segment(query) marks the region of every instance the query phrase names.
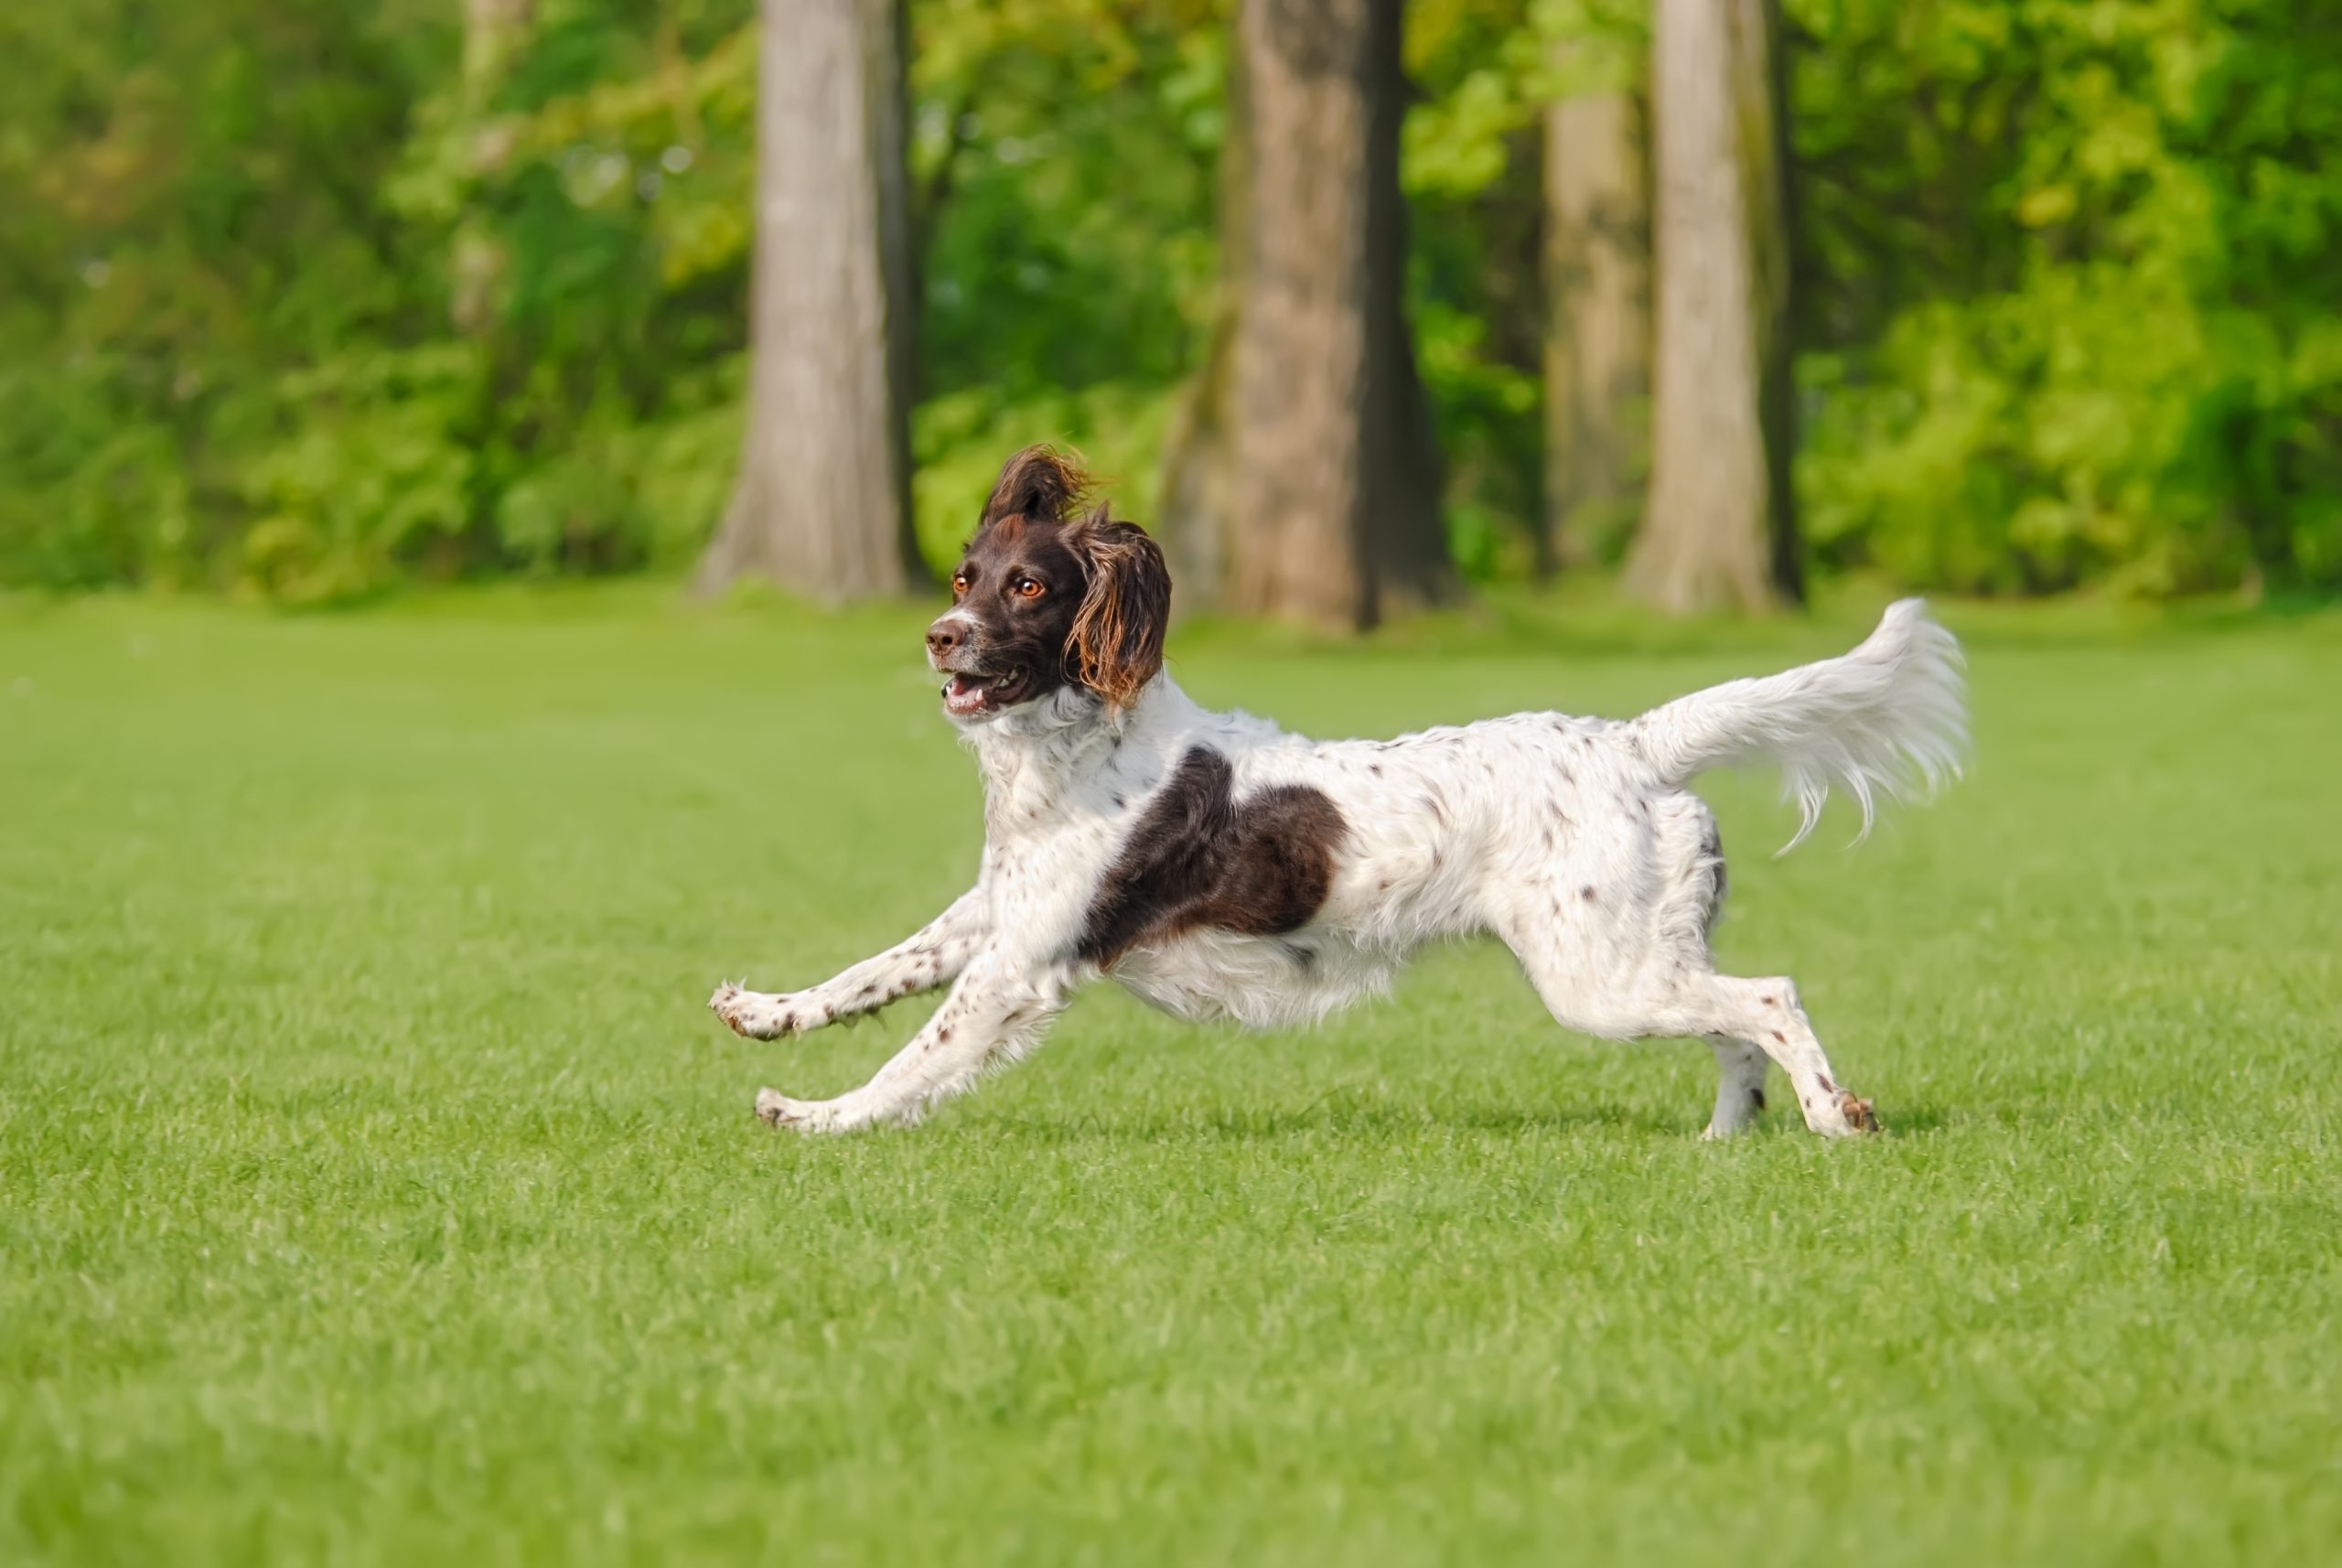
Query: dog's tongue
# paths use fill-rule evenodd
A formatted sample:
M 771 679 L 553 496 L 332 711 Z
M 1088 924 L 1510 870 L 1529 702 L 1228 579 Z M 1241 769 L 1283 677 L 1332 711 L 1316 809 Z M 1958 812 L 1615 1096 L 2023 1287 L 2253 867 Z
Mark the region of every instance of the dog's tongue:
M 948 711 L 956 714 L 966 714 L 980 711 L 985 700 L 985 687 L 982 682 L 972 681 L 963 675 L 954 675 L 944 690 L 945 705 Z

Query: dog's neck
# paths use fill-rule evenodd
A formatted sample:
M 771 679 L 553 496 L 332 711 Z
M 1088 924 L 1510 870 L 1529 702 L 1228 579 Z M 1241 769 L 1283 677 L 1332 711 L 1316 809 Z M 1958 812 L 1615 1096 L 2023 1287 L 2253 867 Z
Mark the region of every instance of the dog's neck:
M 988 834 L 996 838 L 1057 812 L 1069 796 L 1111 771 L 1130 771 L 1134 788 L 1144 789 L 1155 769 L 1149 762 L 1161 753 L 1171 736 L 1190 726 L 1200 711 L 1166 674 L 1158 674 L 1129 707 L 1112 713 L 1095 694 L 1072 685 L 962 731 L 962 739 L 975 755 L 985 789 Z

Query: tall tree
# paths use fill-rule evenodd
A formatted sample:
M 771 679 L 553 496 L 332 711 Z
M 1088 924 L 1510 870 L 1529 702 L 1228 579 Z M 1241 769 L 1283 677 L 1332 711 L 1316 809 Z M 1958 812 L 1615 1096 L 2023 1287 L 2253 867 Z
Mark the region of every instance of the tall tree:
M 1622 538 L 1631 526 L 1644 473 L 1650 352 L 1649 202 L 1642 107 L 1609 40 L 1575 36 L 1557 45 L 1557 68 L 1573 88 L 1548 107 L 1544 124 L 1545 263 L 1548 306 L 1545 357 L 1545 485 L 1540 564 L 1545 569 L 1591 559 L 1602 540 Z
M 897 0 L 762 0 L 758 69 L 757 204 L 748 407 L 738 479 L 729 509 L 702 564 L 701 583 L 711 588 L 742 574 L 757 574 L 826 600 L 899 594 L 924 575 L 912 527 L 908 428 L 916 343 L 908 222 L 901 15 Z
M 504 163 L 510 151 L 510 130 L 488 116 L 489 102 L 523 47 L 533 21 L 534 0 L 465 0 L 459 113 L 469 133 L 466 171 L 476 177 L 491 173 Z M 450 318 L 460 333 L 473 335 L 485 331 L 494 315 L 508 263 L 507 249 L 491 226 L 477 212 L 466 214 L 458 224 L 452 247 Z
M 1778 12 L 1774 0 L 1656 0 L 1652 46 L 1657 296 L 1651 485 L 1645 518 L 1628 564 L 1629 586 L 1669 611 L 1760 607 L 1799 593 L 1789 469 L 1792 441 L 1787 310 L 1789 283 Z
M 1190 569 L 1203 565 L 1202 596 L 1231 608 L 1347 627 L 1369 626 L 1391 608 L 1441 596 L 1450 582 L 1440 509 L 1441 462 L 1404 311 L 1407 215 L 1399 187 L 1399 130 L 1404 108 L 1401 0 L 1242 0 L 1237 21 L 1237 83 L 1223 213 L 1226 315 L 1201 379 L 1187 402 L 1165 480 L 1175 552 Z
M 1203 361 L 1178 395 L 1164 444 L 1157 525 L 1181 591 L 1175 598 L 1175 613 L 1218 607 L 1223 603 L 1227 571 L 1227 541 L 1235 525 L 1235 349 L 1251 252 L 1249 116 L 1243 49 L 1231 48 L 1226 68 L 1224 124 L 1216 178 L 1220 274 Z

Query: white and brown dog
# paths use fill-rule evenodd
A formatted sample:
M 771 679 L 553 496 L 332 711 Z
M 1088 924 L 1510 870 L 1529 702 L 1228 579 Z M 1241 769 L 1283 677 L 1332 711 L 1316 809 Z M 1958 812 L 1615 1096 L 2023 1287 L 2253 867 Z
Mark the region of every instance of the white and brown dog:
M 1810 831 L 1833 780 L 1856 797 L 1868 827 L 1874 795 L 1929 788 L 1956 771 L 1965 732 L 1958 643 L 1907 599 L 1853 652 L 1767 679 L 1730 682 L 1622 723 L 1536 712 L 1380 741 L 1302 739 L 1257 718 L 1198 707 L 1161 670 L 1171 585 L 1161 553 L 1139 528 L 1081 508 L 1086 481 L 1063 458 L 1036 447 L 1008 462 L 953 582 L 954 605 L 927 634 L 948 713 L 976 756 L 986 789 L 986 840 L 976 886 L 908 940 L 805 991 L 768 994 L 725 984 L 710 1005 L 734 1031 L 760 1040 L 798 1035 L 946 983 L 951 993 L 907 1047 L 862 1088 L 822 1102 L 761 1091 L 757 1112 L 773 1125 L 824 1133 L 911 1121 L 1031 1049 L 1081 984 L 1103 976 L 1178 1016 L 1272 1026 L 1315 1018 L 1387 984 L 1408 955 L 1433 940 L 1484 931 L 1507 943 L 1561 1025 L 1603 1037 L 1704 1036 L 1722 1068 L 1708 1136 L 1737 1133 L 1761 1108 L 1768 1058 L 1788 1073 L 1807 1127 L 1827 1136 L 1874 1129 L 1871 1106 L 1839 1082 L 1788 978 L 1742 979 L 1715 972 L 1708 940 L 1726 885 L 1715 820 L 1685 782 L 1716 763 L 1767 757 L 1781 767 Z

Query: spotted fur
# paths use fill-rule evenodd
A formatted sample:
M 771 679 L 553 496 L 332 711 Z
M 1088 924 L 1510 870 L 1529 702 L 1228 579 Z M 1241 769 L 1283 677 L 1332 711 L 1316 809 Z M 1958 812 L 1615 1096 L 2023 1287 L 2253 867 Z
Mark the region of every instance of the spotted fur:
M 952 989 L 931 1020 L 868 1084 L 832 1100 L 808 1102 L 764 1090 L 757 1112 L 772 1124 L 825 1133 L 913 1120 L 1028 1051 L 1080 986 L 1102 977 L 1180 1016 L 1270 1026 L 1306 1021 L 1386 987 L 1405 959 L 1430 940 L 1486 932 L 1508 944 L 1556 1020 L 1600 1037 L 1703 1036 L 1714 1047 L 1721 1076 L 1709 1136 L 1740 1132 L 1762 1107 L 1768 1062 L 1786 1070 L 1807 1127 L 1830 1136 L 1874 1129 L 1872 1106 L 1840 1085 L 1788 978 L 1740 979 L 1714 972 L 1708 940 L 1725 886 L 1714 818 L 1685 783 L 1716 762 L 1764 757 L 1781 766 L 1809 818 L 1833 782 L 1868 809 L 1876 795 L 1921 791 L 1956 771 L 1964 726 L 1957 643 L 1907 600 L 1852 653 L 1763 680 L 1735 682 L 1620 723 L 1539 712 L 1379 741 L 1304 739 L 1247 714 L 1205 710 L 1158 670 L 1124 701 L 1087 682 L 1064 617 L 1058 681 L 1007 705 L 955 716 L 985 782 L 986 845 L 977 886 L 909 940 L 806 991 L 774 995 L 724 986 L 710 1004 L 737 1032 L 761 1039 L 800 1034 L 941 983 Z M 1007 505 L 1063 509 L 1080 498 L 1078 473 L 1019 458 L 1002 479 Z M 989 639 L 1032 639 L 1036 618 L 954 613 L 959 636 L 935 661 L 984 669 Z M 1085 570 L 1072 551 L 1051 569 L 1070 578 Z M 1134 614 L 1166 615 L 1168 591 Z M 1065 599 L 1095 586 L 1067 580 Z M 1160 648 L 1160 624 L 1138 631 Z

